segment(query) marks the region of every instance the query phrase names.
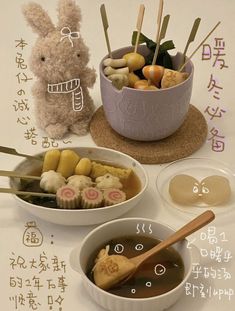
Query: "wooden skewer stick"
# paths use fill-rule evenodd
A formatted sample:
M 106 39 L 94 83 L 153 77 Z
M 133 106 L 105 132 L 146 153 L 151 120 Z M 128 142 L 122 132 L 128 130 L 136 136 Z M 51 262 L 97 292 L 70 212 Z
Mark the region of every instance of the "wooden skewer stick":
M 157 58 L 159 50 L 159 41 L 160 37 L 161 25 L 163 10 L 164 0 L 160 0 L 159 5 L 157 21 L 157 33 L 155 43 L 156 41 L 156 47 L 152 63 L 152 65 L 155 65 Z
M 137 53 L 137 50 L 139 42 L 140 35 L 142 27 L 144 15 L 145 9 L 145 7 L 142 3 L 139 8 L 139 13 L 138 15 L 136 28 L 138 32 L 137 31 L 137 35 L 135 44 L 134 53 Z
M 187 42 L 183 53 L 183 59 L 185 62 L 185 57 L 189 46 L 195 39 L 196 34 L 198 30 L 201 20 L 201 18 L 199 18 L 195 19 L 195 20 L 191 31 Z
M 218 22 L 215 26 L 208 34 L 205 38 L 198 46 L 186 61 L 181 67 L 179 70 L 180 73 L 183 69 L 195 54 L 205 42 L 209 37 L 215 30 L 220 24 L 222 22 Z
M 103 3 L 100 8 L 100 11 L 103 25 L 105 36 L 107 47 L 110 59 L 111 57 L 112 59 L 112 55 L 110 43 L 108 33 L 108 27 L 109 27 L 106 11 L 105 6 Z
M 17 152 L 16 149 L 3 146 L 0 146 L 0 152 L 3 153 L 19 156 L 24 157 L 31 159 L 38 160 L 42 161 L 43 159 L 39 157 L 35 156 L 33 156 L 26 154 Z
M 161 40 L 165 38 L 166 32 L 168 25 L 170 17 L 170 15 L 166 15 L 163 20 L 162 26 L 158 42 L 156 48 L 155 53 L 152 64 L 155 65 L 155 63 L 156 63 L 159 52 L 161 41 Z
M 39 176 L 24 175 L 20 173 L 14 171 L 10 171 L 0 170 L 0 176 L 13 177 L 24 179 L 30 179 L 37 180 L 41 180 L 41 177 Z
M 19 195 L 26 195 L 42 197 L 48 197 L 55 198 L 56 196 L 56 194 L 45 193 L 33 192 L 24 191 L 8 188 L 0 188 L 0 193 L 7 193 Z
M 155 65 L 156 63 L 157 57 L 159 52 L 160 44 L 161 41 L 165 36 L 169 21 L 170 17 L 170 15 L 166 15 L 163 20 L 161 31 L 160 33 L 158 42 L 155 50 L 155 54 L 153 58 L 152 65 Z M 151 79 L 148 79 L 148 85 L 152 84 L 151 83 Z

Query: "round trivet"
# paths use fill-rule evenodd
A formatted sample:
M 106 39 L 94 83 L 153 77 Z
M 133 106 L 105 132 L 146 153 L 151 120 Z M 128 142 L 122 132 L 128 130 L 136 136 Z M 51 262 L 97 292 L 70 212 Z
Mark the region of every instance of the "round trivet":
M 191 104 L 189 110 L 189 111 L 185 120 L 181 127 L 172 135 L 162 140 L 150 142 L 142 142 L 131 140 L 120 135 L 111 128 L 106 119 L 102 106 L 98 108 L 94 114 L 90 124 L 90 133 L 95 143 L 99 146 L 113 149 L 129 155 L 143 164 L 158 164 L 170 162 L 189 156 L 200 148 L 206 140 L 207 134 L 207 124 L 205 119 L 201 112 Z

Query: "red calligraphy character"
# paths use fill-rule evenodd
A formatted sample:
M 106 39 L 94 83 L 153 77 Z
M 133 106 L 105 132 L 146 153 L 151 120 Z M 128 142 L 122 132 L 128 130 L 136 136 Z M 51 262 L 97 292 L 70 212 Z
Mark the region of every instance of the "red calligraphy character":
M 229 67 L 225 64 L 225 59 L 223 58 L 227 55 L 224 53 L 225 45 L 225 41 L 223 41 L 223 38 L 215 38 L 215 45 L 214 49 L 215 53 L 212 55 L 215 56 L 215 60 L 213 64 L 213 67 L 218 63 L 220 67 L 220 69 L 227 68 Z
M 210 106 L 207 106 L 207 107 L 204 112 L 208 114 L 210 116 L 210 120 L 213 120 L 215 118 L 220 118 L 222 117 L 225 112 L 226 114 L 226 110 L 222 109 L 219 107 L 214 108 Z
M 212 55 L 211 46 L 208 44 L 203 44 L 202 49 L 202 60 L 210 60 Z
M 209 83 L 207 87 L 209 92 L 213 91 L 214 93 L 213 98 L 214 96 L 214 98 L 219 100 L 221 98 L 219 97 L 220 93 L 219 90 L 221 90 L 224 88 L 218 85 L 216 80 L 213 76 L 212 74 L 211 74 Z
M 223 152 L 225 148 L 225 144 L 224 140 L 225 136 L 223 136 L 219 135 L 219 131 L 215 128 L 213 127 L 210 131 L 211 135 L 212 136 L 207 139 L 210 141 L 212 141 L 212 150 L 216 152 Z

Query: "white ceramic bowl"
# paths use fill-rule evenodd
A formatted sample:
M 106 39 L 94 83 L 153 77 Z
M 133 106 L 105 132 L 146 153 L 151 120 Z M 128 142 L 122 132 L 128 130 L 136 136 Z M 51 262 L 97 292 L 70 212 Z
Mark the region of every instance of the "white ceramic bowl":
M 127 212 L 137 204 L 143 196 L 148 184 L 148 177 L 142 165 L 137 161 L 129 156 L 117 151 L 109 149 L 96 147 L 80 147 L 76 148 L 70 148 L 79 153 L 80 157 L 87 157 L 94 160 L 108 162 L 122 166 L 132 168 L 139 178 L 141 182 L 141 190 L 137 195 L 126 201 L 113 206 L 82 210 L 82 209 L 73 210 L 57 209 L 40 206 L 26 202 L 15 194 L 14 197 L 19 206 L 34 215 L 44 220 L 54 223 L 64 225 L 91 225 L 103 223 L 116 218 Z M 43 162 L 36 160 L 27 160 L 22 161 L 19 165 L 16 166 L 15 171 L 22 173 L 26 175 L 32 170 L 32 167 L 40 167 Z M 13 177 L 10 181 L 10 186 L 19 189 L 18 180 Z
M 85 287 L 92 298 L 95 302 L 104 308 L 113 311 L 160 311 L 168 308 L 176 302 L 184 292 L 184 286 L 188 279 L 191 273 L 193 260 L 191 249 L 187 248 L 187 241 L 185 240 L 177 243 L 173 246 L 180 254 L 183 260 L 185 269 L 185 273 L 183 281 L 178 286 L 166 293 L 161 295 L 149 298 L 127 298 L 111 294 L 97 287 L 94 283 L 90 281 L 86 274 L 88 262 L 94 251 L 98 247 L 109 241 L 113 238 L 137 234 L 139 228 L 143 228 L 144 223 L 145 235 L 149 234 L 152 231 L 151 237 L 156 238 L 161 240 L 165 239 L 170 235 L 176 231 L 166 225 L 165 225 L 152 220 L 141 218 L 122 218 L 124 219 L 113 220 L 98 227 L 92 231 L 86 236 L 81 245 L 73 250 L 70 255 L 70 264 L 74 270 L 80 273 Z M 151 227 L 151 231 L 147 229 Z

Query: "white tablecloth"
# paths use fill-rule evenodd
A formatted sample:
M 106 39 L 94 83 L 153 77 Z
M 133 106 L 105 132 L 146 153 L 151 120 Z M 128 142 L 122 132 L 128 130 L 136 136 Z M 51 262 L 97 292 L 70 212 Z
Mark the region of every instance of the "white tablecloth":
M 93 302 L 84 289 L 79 275 L 73 271 L 69 265 L 69 252 L 95 227 L 66 227 L 45 222 L 25 212 L 18 207 L 11 195 L 0 194 L 0 288 L 2 309 L 6 311 L 21 310 L 102 311 L 102 309 Z M 170 14 L 171 17 L 166 39 L 173 39 L 177 50 L 183 50 L 192 25 L 195 18 L 201 17 L 202 21 L 195 42 L 189 47 L 189 55 L 217 22 L 221 20 L 221 25 L 207 41 L 214 54 L 220 47 L 226 68 L 213 67 L 214 56 L 209 60 L 202 60 L 202 47 L 193 58 L 195 69 L 193 92 L 191 101 L 204 115 L 208 122 L 209 133 L 207 142 L 191 157 L 207 157 L 223 161 L 235 172 L 234 158 L 235 144 L 234 115 L 235 111 L 234 102 L 235 97 L 232 84 L 235 79 L 234 70 L 234 26 L 235 6 L 234 1 L 228 0 L 223 1 L 215 0 L 201 1 L 187 0 L 165 0 L 164 14 Z M 87 146 L 95 146 L 90 134 L 83 137 L 69 136 L 63 141 L 54 142 L 50 140 L 45 142 L 46 134 L 36 128 L 37 136 L 29 138 L 27 131 L 34 127 L 33 99 L 30 92 L 33 81 L 30 80 L 22 86 L 26 93 L 30 110 L 17 110 L 17 91 L 19 87 L 16 76 L 19 72 L 16 61 L 17 53 L 21 53 L 27 65 L 32 46 L 36 36 L 26 24 L 21 12 L 21 5 L 27 1 L 0 2 L 1 48 L 1 71 L 0 76 L 1 86 L 0 145 L 16 148 L 19 152 L 34 153 L 45 150 L 58 143 L 58 147 Z M 100 4 L 105 3 L 110 25 L 109 29 L 111 48 L 116 49 L 130 44 L 131 35 L 136 23 L 139 1 L 125 0 L 116 1 L 80 0 L 78 3 L 82 9 L 83 17 L 81 33 L 90 49 L 90 66 L 94 66 L 97 71 L 100 59 L 107 53 L 99 11 Z M 194 272 L 190 282 L 199 288 L 195 290 L 195 296 L 185 294 L 170 310 L 174 311 L 190 309 L 204 311 L 221 310 L 234 311 L 234 257 L 223 263 L 210 259 L 209 255 L 201 258 L 201 262 L 208 270 L 210 275 L 197 278 Z M 161 201 L 155 185 L 156 177 L 164 165 L 144 165 L 150 180 L 148 189 L 142 202 L 123 217 L 147 217 L 167 224 L 177 229 L 193 216 L 166 208 Z M 234 255 L 235 249 L 233 238 L 235 231 L 235 213 L 218 214 L 212 226 L 216 231 L 218 243 L 211 246 L 203 237 L 207 229 L 203 229 L 189 237 L 198 248 L 210 250 L 217 246 L 229 251 Z M 143 33 L 154 39 L 156 31 L 156 18 L 158 1 L 144 1 L 146 8 Z M 35 247 L 27 247 L 27 222 L 35 221 L 43 239 L 41 246 Z M 0 154 L 1 169 L 12 170 L 21 159 L 17 157 Z M 37 1 L 44 6 L 56 23 L 56 1 Z M 97 107 L 101 105 L 99 86 L 99 77 L 91 94 Z M 16 46 L 16 40 L 23 38 L 28 44 L 21 52 Z M 0 187 L 8 187 L 8 180 L 0 176 Z M 27 69 L 28 77 L 35 79 L 31 71 Z M 212 87 L 212 77 L 218 87 Z

